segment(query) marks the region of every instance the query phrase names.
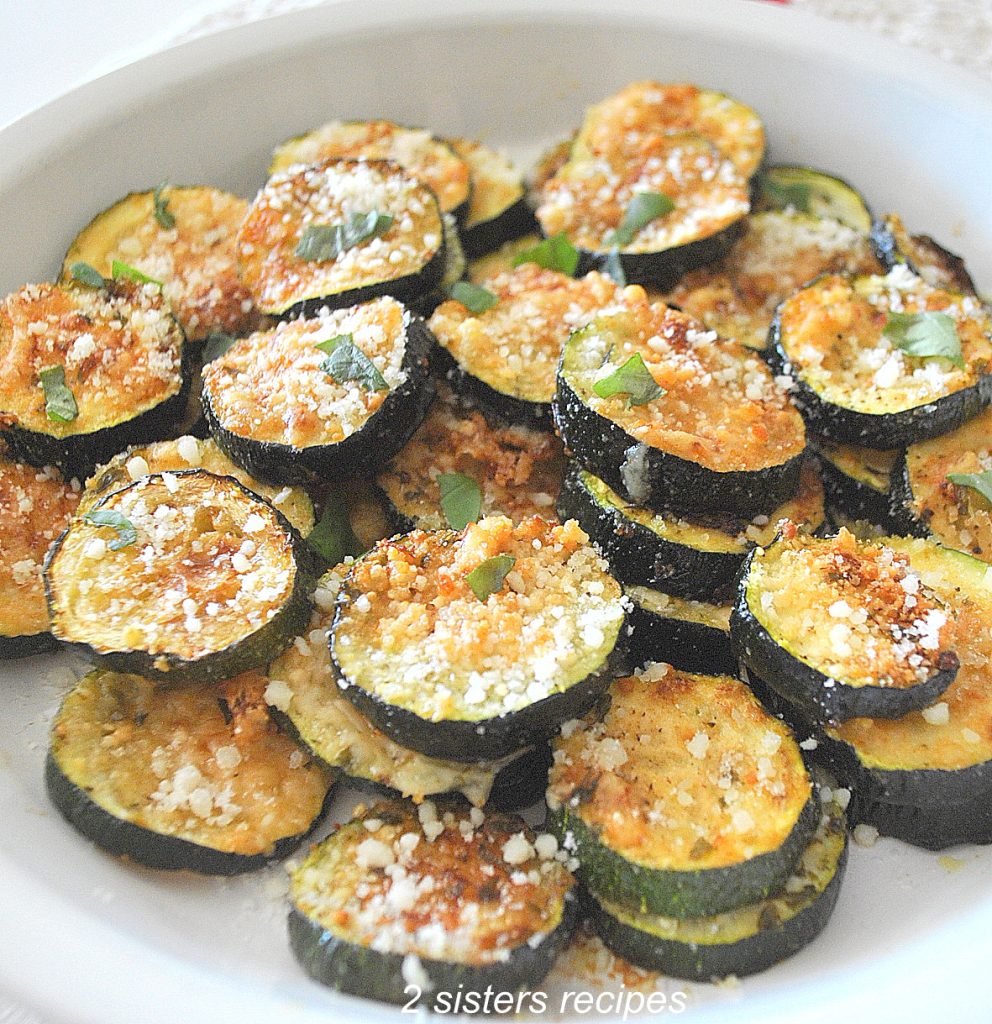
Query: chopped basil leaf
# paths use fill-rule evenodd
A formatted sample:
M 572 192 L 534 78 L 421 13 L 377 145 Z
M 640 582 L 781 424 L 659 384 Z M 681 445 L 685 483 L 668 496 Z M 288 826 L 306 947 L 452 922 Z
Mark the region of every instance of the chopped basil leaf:
M 89 287 L 98 288 L 103 288 L 106 284 L 105 278 L 91 265 L 84 261 L 78 261 L 71 264 L 70 271 L 73 279 Z
M 761 192 L 767 200 L 773 209 L 780 210 L 791 208 L 800 213 L 809 213 L 812 196 L 812 189 L 809 183 L 800 181 L 788 183 L 780 182 L 769 176 L 762 176 L 760 183 Z
M 222 331 L 213 331 L 206 337 L 202 354 L 203 362 L 207 363 L 223 355 L 235 344 L 238 339 Z
M 596 395 L 602 398 L 607 398 L 617 394 L 628 394 L 628 406 L 643 405 L 665 394 L 665 390 L 658 385 L 645 364 L 640 353 L 636 353 L 613 372 L 595 382 L 593 389 Z
M 992 470 L 978 473 L 951 473 L 947 475 L 947 480 L 957 485 L 970 488 L 992 503 Z
M 336 565 L 349 555 L 357 556 L 363 553 L 363 547 L 354 535 L 343 494 L 339 488 L 333 488 L 327 493 L 321 518 L 311 531 L 307 538 L 308 545 L 329 565 Z
M 479 483 L 469 476 L 457 472 L 440 474 L 438 479 L 442 509 L 450 528 L 461 531 L 467 524 L 478 520 L 481 511 L 482 493 Z
M 945 313 L 928 311 L 920 313 L 890 313 L 882 334 L 909 356 L 920 358 L 945 358 L 958 367 L 963 368 L 964 364 L 959 336 L 954 319 Z
M 133 544 L 137 541 L 137 531 L 131 522 L 122 514 L 116 510 L 106 509 L 97 509 L 86 512 L 82 518 L 98 526 L 109 526 L 117 531 L 118 536 L 109 543 L 108 547 L 112 550 L 116 551 Z
M 543 240 L 537 245 L 518 254 L 513 261 L 514 268 L 527 263 L 533 263 L 543 268 L 560 272 L 568 276 L 574 276 L 579 264 L 579 253 L 564 234 L 557 234 Z
M 329 355 L 320 365 L 320 369 L 342 384 L 348 381 L 355 381 L 366 391 L 388 391 L 389 387 L 382 375 L 365 353 L 355 345 L 351 334 L 342 334 L 317 344 L 317 348 Z
M 466 581 L 479 601 L 485 602 L 489 596 L 501 589 L 508 574 L 514 567 L 516 560 L 514 556 L 507 554 L 502 554 L 487 559 L 466 575 Z
M 334 260 L 342 253 L 371 238 L 381 236 L 388 231 L 394 220 L 392 215 L 371 211 L 366 213 L 354 212 L 350 214 L 346 223 L 330 225 L 310 224 L 303 232 L 295 250 L 295 256 L 314 263 Z
M 618 248 L 614 245 L 601 262 L 601 272 L 608 276 L 620 287 L 625 287 L 627 283 Z
M 495 306 L 498 301 L 497 296 L 485 288 L 467 281 L 457 281 L 449 290 L 450 297 L 463 305 L 474 314 L 480 314 Z
M 612 240 L 615 245 L 623 247 L 629 245 L 640 230 L 655 219 L 668 213 L 675 209 L 675 202 L 662 192 L 636 192 L 628 204 L 620 223 L 612 234 Z
M 114 259 L 112 262 L 112 277 L 114 281 L 124 278 L 129 279 L 141 284 L 151 284 L 161 288 L 163 287 L 163 282 L 148 275 L 142 271 L 122 261 Z
M 49 420 L 65 423 L 71 422 L 78 417 L 78 408 L 74 397 L 70 389 L 65 385 L 65 371 L 63 366 L 58 365 L 42 369 L 38 375 L 45 395 L 46 413 Z
M 162 228 L 169 230 L 175 226 L 175 217 L 168 208 L 169 199 L 162 194 L 167 186 L 165 181 L 155 188 L 153 193 L 154 215 L 155 219 Z

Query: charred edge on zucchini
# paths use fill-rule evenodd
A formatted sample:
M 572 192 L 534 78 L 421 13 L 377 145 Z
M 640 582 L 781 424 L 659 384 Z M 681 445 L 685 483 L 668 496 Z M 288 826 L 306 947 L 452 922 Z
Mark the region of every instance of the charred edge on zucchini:
M 823 219 L 834 220 L 866 236 L 872 228 L 872 215 L 863 197 L 846 181 L 817 170 L 802 166 L 776 165 L 764 169 L 755 179 L 755 207 L 761 210 L 789 210 Z
M 813 445 L 820 464 L 827 510 L 836 523 L 840 519 L 862 520 L 886 528 L 893 524 L 890 492 L 900 455 L 898 451 L 882 451 L 824 440 L 816 440 Z
M 898 214 L 889 214 L 873 222 L 869 238 L 876 256 L 888 271 L 902 263 L 933 286 L 971 295 L 977 295 L 977 290 L 962 258 L 940 246 L 933 238 L 925 235 L 910 235 Z

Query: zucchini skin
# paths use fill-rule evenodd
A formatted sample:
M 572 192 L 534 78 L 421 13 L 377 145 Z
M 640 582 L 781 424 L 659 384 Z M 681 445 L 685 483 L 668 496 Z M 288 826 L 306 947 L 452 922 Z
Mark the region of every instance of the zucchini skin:
M 904 264 L 912 271 L 927 280 L 935 270 L 945 275 L 956 289 L 966 294 L 977 295 L 978 291 L 968 271 L 964 260 L 958 255 L 946 249 L 928 235 L 908 235 L 908 244 L 928 251 L 932 262 L 930 267 L 918 265 L 911 251 L 906 251 L 906 243 L 901 242 L 898 236 L 899 229 L 904 229 L 900 219 L 886 216 L 873 220 L 868 236 L 869 243 L 875 256 L 887 271 L 900 264 Z
M 396 455 L 422 422 L 435 396 L 435 387 L 429 373 L 429 353 L 434 343 L 433 336 L 420 317 L 410 317 L 402 366 L 408 377 L 402 385 L 392 390 L 381 405 L 362 428 L 336 444 L 313 446 L 301 449 L 279 442 L 259 441 L 231 432 L 224 427 L 213 408 L 207 390 L 202 397 L 204 415 L 212 437 L 226 455 L 250 474 L 266 481 L 291 484 L 311 481 L 312 474 L 329 478 L 352 477 L 373 477 L 385 463 Z
M 896 528 L 896 520 L 893 515 L 891 494 L 879 491 L 845 474 L 824 455 L 818 454 L 827 512 L 835 519 L 837 513 L 852 520 L 864 520 L 888 530 Z
M 703 674 L 736 676 L 738 667 L 729 634 L 712 626 L 675 618 L 667 618 L 650 611 L 635 601 L 628 618 L 631 631 L 628 643 L 632 665 L 641 666 L 653 662 L 664 661 L 683 671 Z
M 932 851 L 938 851 L 962 844 L 992 844 L 992 796 L 986 792 L 964 801 L 921 806 L 884 802 L 856 793 L 852 797 L 850 814 L 853 824 L 861 823 L 873 825 L 881 835 L 899 839 L 911 845 Z
M 501 211 L 496 217 L 461 228 L 460 234 L 465 256 L 468 260 L 473 260 L 493 252 L 506 242 L 538 230 L 537 223 L 526 196 L 522 194 L 515 202 Z
M 926 521 L 916 516 L 912 510 L 913 495 L 907 458 L 907 453 L 903 453 L 893 472 L 889 497 L 890 519 L 893 526 L 898 532 L 911 536 L 926 538 L 931 535 Z
M 0 635 L 0 661 L 18 659 L 59 650 L 60 642 L 49 632 L 38 633 L 14 636 Z

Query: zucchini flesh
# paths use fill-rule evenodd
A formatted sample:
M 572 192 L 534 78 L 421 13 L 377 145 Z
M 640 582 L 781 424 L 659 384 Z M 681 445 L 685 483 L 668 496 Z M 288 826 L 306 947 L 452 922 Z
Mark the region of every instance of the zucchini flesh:
M 332 657 L 343 693 L 380 729 L 401 745 L 445 759 L 474 762 L 500 758 L 551 734 L 563 720 L 586 710 L 615 674 L 625 614 L 622 592 L 576 523 L 556 525 L 535 517 L 514 525 L 507 517 L 490 517 L 461 531 L 413 532 L 381 543 L 354 565 L 340 593 L 331 642 Z M 480 566 L 502 556 L 512 559 L 512 570 L 483 601 L 467 576 Z
M 445 266 L 444 227 L 440 208 L 432 190 L 390 161 L 360 161 L 330 158 L 319 163 L 291 167 L 272 176 L 253 201 L 238 236 L 238 253 L 242 279 L 262 313 L 284 316 L 313 313 L 322 308 L 348 306 L 383 294 L 402 300 L 413 300 L 428 293 L 441 279 Z M 295 253 L 308 228 L 348 224 L 350 216 L 372 214 L 393 218 L 383 233 L 365 238 L 331 259 L 303 259 Z
M 816 827 L 813 787 L 798 746 L 787 726 L 764 710 L 745 684 L 730 677 L 694 675 L 661 664 L 612 685 L 605 715 L 568 723 L 554 743 L 554 760 L 547 793 L 551 825 L 565 848 L 575 852 L 582 881 L 595 895 L 637 910 L 686 919 L 719 912 L 766 897 L 782 888 Z
M 535 853 L 535 835 L 516 816 L 466 810 L 458 805 L 425 803 L 418 812 L 408 803 L 393 801 L 358 809 L 357 816 L 313 849 L 291 878 L 290 942 L 297 959 L 314 979 L 338 990 L 399 1004 L 410 1002 L 412 983 L 421 1002 L 432 1005 L 436 993 L 507 991 L 539 985 L 574 929 L 577 911 L 573 877 L 556 858 Z M 549 854 L 546 838 L 537 847 Z
M 162 283 L 162 293 L 191 342 L 202 342 L 213 331 L 237 335 L 250 332 L 258 325 L 259 315 L 238 275 L 235 238 L 249 206 L 244 199 L 212 187 L 167 187 L 160 191 L 131 193 L 98 215 L 75 237 L 62 264 L 61 281 L 72 280 L 72 266 L 81 260 L 109 279 L 114 260 L 126 263 Z M 171 228 L 164 227 L 156 218 L 156 196 L 174 222 Z
M 776 543 L 751 553 L 742 572 L 731 624 L 735 646 L 742 661 L 762 679 L 817 718 L 836 723 L 858 717 L 896 718 L 934 703 L 955 678 L 960 660 L 953 649 L 959 638 L 948 603 L 922 581 L 903 554 L 885 543 L 860 541 L 844 528 L 836 537 L 822 539 L 800 534 L 788 523 Z
M 264 678 L 251 672 L 226 681 L 217 688 L 185 687 L 161 690 L 142 677 L 97 670 L 86 675 L 66 697 L 53 723 L 45 780 L 51 799 L 70 824 L 107 851 L 153 868 L 227 875 L 258 869 L 274 858 L 285 856 L 301 843 L 322 812 L 330 786 L 328 776 L 270 721 L 262 696 Z
M 878 258 L 888 270 L 902 263 L 934 287 L 976 296 L 977 290 L 962 258 L 943 248 L 931 237 L 924 235 L 911 235 L 898 214 L 889 214 L 873 223 L 870 235 L 871 244 Z
M 776 165 L 765 169 L 756 177 L 757 205 L 760 209 L 789 210 L 823 219 L 833 220 L 867 237 L 872 227 L 872 217 L 864 198 L 851 185 L 839 178 L 807 167 L 786 165 Z
M 137 672 L 159 682 L 217 681 L 269 662 L 309 620 L 312 562 L 298 534 L 281 514 L 232 478 L 193 470 L 149 475 L 103 498 L 86 516 L 114 514 L 120 526 L 103 525 L 79 515 L 50 550 L 45 567 L 45 582 L 53 633 L 101 665 L 124 672 Z
M 715 915 L 682 919 L 637 912 L 594 894 L 589 902 L 592 920 L 598 934 L 612 951 L 644 969 L 659 971 L 670 976 L 708 982 L 732 975 L 740 977 L 757 973 L 789 957 L 810 943 L 825 927 L 836 903 L 847 860 L 847 829 L 844 811 L 834 801 L 825 804 L 819 827 L 802 854 L 783 891 L 756 902 Z

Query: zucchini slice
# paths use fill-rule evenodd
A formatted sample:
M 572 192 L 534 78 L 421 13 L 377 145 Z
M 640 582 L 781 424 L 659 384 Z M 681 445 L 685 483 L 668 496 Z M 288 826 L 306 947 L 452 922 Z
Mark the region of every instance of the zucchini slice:
M 390 161 L 330 159 L 314 164 L 292 166 L 270 178 L 253 201 L 237 238 L 241 277 L 261 312 L 282 317 L 313 314 L 324 307 L 343 307 L 386 294 L 407 302 L 427 294 L 442 278 L 445 268 L 444 224 L 438 202 L 430 188 Z
M 623 583 L 657 588 L 677 597 L 707 600 L 727 590 L 753 546 L 772 543 L 780 520 L 787 519 L 812 532 L 824 525 L 823 487 L 814 463 L 804 465 L 797 494 L 768 515 L 761 514 L 750 521 L 733 513 L 720 513 L 687 517 L 674 512 L 665 514 L 629 503 L 593 474 L 573 462 L 565 476 L 557 507 L 560 519 L 575 519 L 605 556 L 615 577 Z
M 465 277 L 468 264 L 464 251 L 455 219 L 449 214 L 443 214 L 444 260 L 443 270 L 439 282 L 430 290 L 411 302 L 410 308 L 423 317 L 429 317 L 438 306 L 448 298 L 451 288 Z
M 54 635 L 102 666 L 121 672 L 135 672 L 158 682 L 216 681 L 267 664 L 309 621 L 313 577 L 311 558 L 302 540 L 283 515 L 231 477 L 219 477 L 200 470 L 150 474 L 103 498 L 96 507 L 75 518 L 50 550 L 45 566 L 45 584 Z
M 911 235 L 898 214 L 888 214 L 872 224 L 870 239 L 874 252 L 887 271 L 903 263 L 912 271 L 934 287 L 970 295 L 978 295 L 977 290 L 962 258 L 940 246 L 932 237 L 924 235 Z
M 842 179 L 808 167 L 789 165 L 775 165 L 762 170 L 756 177 L 756 208 L 780 211 L 787 210 L 825 220 L 833 220 L 864 236 L 869 234 L 873 223 L 871 213 L 864 199 L 858 191 Z
M 660 591 L 638 586 L 629 586 L 624 590 L 634 604 L 629 614 L 630 636 L 628 643 L 631 665 L 642 666 L 655 662 L 665 662 L 682 671 L 716 675 L 737 675 L 737 663 L 730 638 L 730 620 L 731 606 L 675 597 Z
M 306 537 L 313 528 L 315 520 L 313 502 L 302 488 L 273 486 L 257 480 L 234 463 L 221 451 L 213 440 L 185 435 L 177 439 L 157 442 L 150 445 L 129 448 L 98 468 L 86 482 L 80 505 L 81 513 L 93 507 L 108 494 L 151 474 L 198 469 L 219 476 L 233 477 L 254 493 L 276 507 L 302 536 Z
M 900 804 L 889 804 L 881 801 L 869 802 L 856 798 L 852 800 L 851 817 L 853 824 L 866 824 L 874 826 L 881 835 L 896 838 L 912 845 L 932 851 L 937 851 L 963 844 L 992 844 L 992 801 L 987 791 L 958 803 L 943 803 L 919 806 Z
M 594 271 L 578 279 L 528 263 L 484 282 L 483 286 L 497 301 L 488 309 L 478 314 L 453 298 L 437 308 L 428 323 L 444 357 L 439 364 L 454 388 L 487 411 L 506 420 L 533 426 L 546 426 L 550 420 L 559 361 L 570 332 L 588 323 L 597 313 L 620 302 L 624 292 L 607 276 Z
M 843 527 L 836 537 L 822 539 L 800 534 L 788 523 L 774 544 L 751 552 L 742 570 L 730 627 L 736 650 L 748 669 L 814 717 L 834 724 L 858 717 L 896 718 L 935 703 L 956 677 L 960 658 L 951 647 L 961 641 L 948 603 L 922 580 L 903 553 L 884 543 L 859 540 Z
M 579 877 L 595 896 L 638 910 L 682 919 L 714 914 L 764 898 L 781 890 L 816 828 L 816 796 L 800 750 L 787 726 L 767 712 L 744 684 L 728 676 L 692 675 L 661 664 L 612 685 L 604 718 L 594 714 L 566 724 L 556 740 L 547 796 L 552 830 L 579 861 Z
M 66 697 L 53 723 L 45 781 L 51 801 L 75 829 L 110 853 L 153 868 L 230 875 L 258 869 L 297 848 L 320 817 L 330 788 L 329 776 L 271 721 L 262 696 L 264 677 L 249 672 L 210 688 L 191 686 L 158 690 L 148 679 L 96 669 L 84 677 Z
M 105 277 L 111 278 L 114 260 L 122 262 L 163 283 L 162 292 L 191 343 L 202 342 L 214 331 L 240 336 L 258 327 L 259 315 L 237 272 L 236 236 L 249 207 L 246 200 L 216 188 L 164 186 L 154 191 L 131 193 L 95 217 L 74 239 L 63 262 L 61 282 L 72 280 L 72 266 L 84 261 Z
M 42 566 L 50 544 L 65 529 L 80 500 L 79 488 L 65 483 L 58 472 L 50 467 L 40 469 L 11 461 L 0 454 L 0 660 L 26 656 L 53 649 L 56 645 L 51 633 L 42 575 Z
M 680 312 L 637 297 L 635 288 L 626 290 L 623 310 L 601 316 L 569 338 L 563 353 L 554 403 L 555 423 L 566 446 L 583 465 L 630 502 L 660 511 L 675 507 L 685 512 L 729 510 L 738 515 L 768 514 L 797 491 L 807 437 L 802 419 L 760 358 Z M 633 358 L 644 368 L 632 386 L 644 386 L 642 395 L 621 391 L 602 398 L 595 389 L 626 382 L 622 371 Z M 664 392 L 650 398 L 655 385 Z
M 414 532 L 386 541 L 355 563 L 341 591 L 331 639 L 332 658 L 342 691 L 377 727 L 401 745 L 439 758 L 473 762 L 502 758 L 553 733 L 562 721 L 588 709 L 614 676 L 621 652 L 626 600 L 577 524 L 556 525 L 534 516 L 515 526 L 507 517 L 491 517 L 461 531 Z
M 184 361 L 184 333 L 165 305 L 157 287 L 120 280 L 97 289 L 73 283 L 26 285 L 0 302 L 0 428 L 14 458 L 37 466 L 58 465 L 68 476 L 83 476 L 127 445 L 155 440 L 182 414 L 189 382 Z
M 776 371 L 794 378 L 793 397 L 812 429 L 830 439 L 881 449 L 897 448 L 949 432 L 986 407 L 992 397 L 992 318 L 976 298 L 932 287 L 901 264 L 885 275 L 851 279 L 827 274 L 785 301 L 776 315 L 769 338 L 769 358 Z M 891 316 L 938 314 L 950 320 L 960 345 L 960 367 L 949 358 L 907 355 L 885 332 L 896 323 Z
M 555 498 L 561 486 L 565 463 L 561 445 L 554 434 L 519 425 L 491 425 L 479 411 L 467 407 L 441 382 L 439 394 L 424 423 L 375 480 L 388 502 L 389 512 L 396 529 L 405 532 L 415 528 L 427 530 L 446 528 L 449 524 L 442 507 L 440 479 L 444 475 L 459 474 L 476 482 L 480 492 L 480 516 L 503 514 L 516 521 L 535 515 L 548 516 L 553 513 Z
M 492 252 L 473 259 L 467 269 L 467 279 L 475 284 L 484 285 L 487 280 L 512 271 L 515 266 L 515 261 L 524 253 L 536 247 L 542 240 L 540 234 L 529 233 L 506 242 Z
M 534 230 L 536 224 L 528 201 L 522 174 L 507 156 L 478 141 L 462 138 L 449 139 L 450 147 L 468 164 L 472 185 L 471 196 L 461 232 L 461 241 L 468 259 L 475 259 L 496 249 L 504 243 Z
M 428 370 L 428 355 L 432 342 L 423 322 L 395 299 L 385 297 L 343 310 L 323 310 L 313 318 L 280 322 L 272 329 L 241 340 L 204 368 L 203 408 L 211 433 L 223 452 L 252 474 L 269 481 L 290 482 L 306 479 L 310 471 L 328 479 L 350 476 L 371 476 L 398 451 L 422 421 L 435 391 Z M 355 357 L 335 368 L 338 349 Z
M 331 158 L 358 158 L 370 161 L 387 160 L 394 162 L 429 187 L 436 196 L 441 210 L 462 219 L 470 209 L 469 203 L 473 193 L 473 167 L 468 158 L 451 142 L 435 137 L 424 129 L 405 127 L 386 120 L 365 121 L 333 121 L 284 143 L 275 150 L 268 174 L 272 176 L 300 164 L 313 164 Z
M 835 801 L 826 804 L 819 826 L 782 890 L 758 901 L 715 915 L 683 919 L 637 912 L 593 893 L 589 901 L 590 914 L 597 933 L 613 952 L 640 967 L 674 977 L 702 981 L 756 974 L 794 954 L 814 940 L 825 927 L 836 904 L 847 861 L 847 831 L 845 813 Z
M 885 527 L 891 525 L 892 515 L 890 494 L 894 473 L 902 454 L 899 450 L 878 450 L 819 438 L 813 445 L 820 462 L 827 509 L 835 523 L 844 519 L 859 520 Z
M 518 816 L 481 812 L 456 805 L 425 803 L 418 810 L 408 803 L 392 801 L 356 809 L 356 817 L 315 847 L 291 876 L 289 930 L 293 952 L 310 977 L 337 990 L 393 1003 L 410 1003 L 413 985 L 417 1001 L 431 1005 L 437 994 L 503 992 L 538 986 L 572 934 L 578 916 L 574 878 L 557 858 L 552 836 L 536 836 Z

